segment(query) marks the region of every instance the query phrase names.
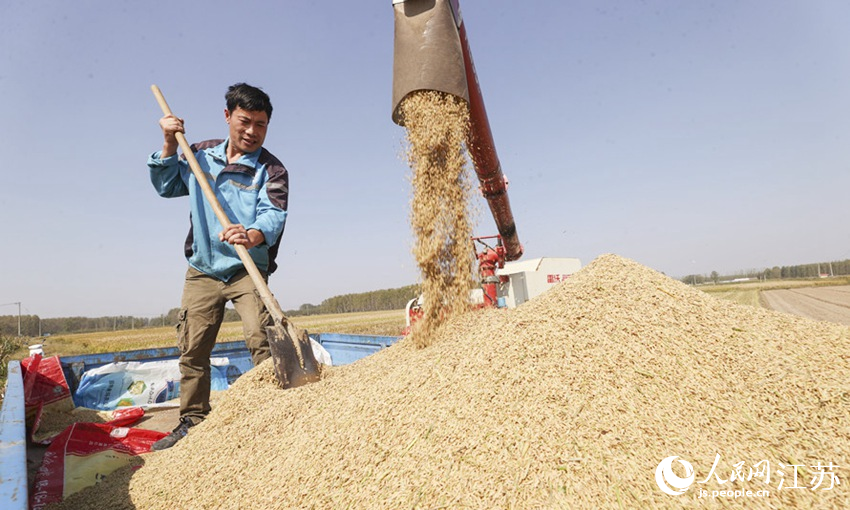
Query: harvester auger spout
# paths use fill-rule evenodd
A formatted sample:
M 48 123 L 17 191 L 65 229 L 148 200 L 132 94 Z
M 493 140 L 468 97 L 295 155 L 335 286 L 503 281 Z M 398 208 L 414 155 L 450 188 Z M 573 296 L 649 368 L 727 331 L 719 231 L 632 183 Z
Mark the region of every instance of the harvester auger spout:
M 507 185 L 498 157 L 468 43 L 465 29 L 457 0 L 393 0 L 395 20 L 392 121 L 404 126 L 404 120 L 399 113 L 400 104 L 408 94 L 421 90 L 435 90 L 460 97 L 468 103 L 470 114 L 470 127 L 467 146 L 483 195 L 486 199 L 504 244 L 506 261 L 519 259 L 524 251 L 519 241 L 507 193 Z

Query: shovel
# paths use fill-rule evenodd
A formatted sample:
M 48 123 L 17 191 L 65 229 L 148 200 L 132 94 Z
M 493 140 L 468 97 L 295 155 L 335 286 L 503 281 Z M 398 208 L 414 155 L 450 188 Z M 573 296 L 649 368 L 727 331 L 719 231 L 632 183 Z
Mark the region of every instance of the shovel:
M 274 320 L 274 325 L 265 327 L 276 377 L 282 388 L 295 388 L 320 379 L 320 372 L 306 330 L 298 329 L 287 319 L 245 246 L 237 244 L 233 246 L 252 280 L 266 308 Z M 183 133 L 177 132 L 176 136 L 179 146 L 206 198 L 224 229 L 232 224 L 211 188 L 208 178 L 199 165 Z M 161 91 L 155 84 L 151 88 L 164 115 L 173 115 Z

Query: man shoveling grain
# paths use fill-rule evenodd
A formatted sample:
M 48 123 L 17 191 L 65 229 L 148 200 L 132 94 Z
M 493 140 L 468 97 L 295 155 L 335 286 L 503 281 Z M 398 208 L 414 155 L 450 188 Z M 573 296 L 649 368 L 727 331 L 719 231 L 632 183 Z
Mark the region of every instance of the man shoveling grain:
M 159 120 L 164 137 L 163 150 L 150 155 L 148 162 L 152 183 L 160 195 L 167 198 L 190 196 L 191 226 L 185 245 L 185 253 L 189 266 L 186 274 L 177 330 L 180 350 L 180 422 L 170 434 L 153 445 L 152 450 L 168 449 L 187 435 L 189 429 L 204 419 L 210 411 L 211 371 L 210 355 L 223 319 L 225 304 L 230 300 L 242 319 L 245 338 L 255 366 L 271 356 L 265 328 L 274 324 L 255 288 L 233 245 L 244 245 L 265 279 L 276 269 L 275 260 L 287 216 L 288 196 L 288 173 L 282 163 L 263 147 L 272 111 L 269 96 L 258 88 L 241 83 L 229 87 L 226 96 L 225 120 L 229 126 L 229 136 L 223 140 L 210 140 L 193 145 L 192 150 L 204 173 L 212 177 L 212 186 L 218 200 L 228 209 L 233 224 L 223 230 L 212 207 L 205 201 L 203 193 L 184 156 L 178 157 L 176 132 L 184 133 L 183 120 L 168 114 Z

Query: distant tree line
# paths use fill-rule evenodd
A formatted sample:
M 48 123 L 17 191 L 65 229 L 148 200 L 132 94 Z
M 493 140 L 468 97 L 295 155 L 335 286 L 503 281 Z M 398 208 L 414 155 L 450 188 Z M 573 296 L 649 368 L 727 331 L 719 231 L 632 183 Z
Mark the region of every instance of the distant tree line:
M 0 316 L 0 335 L 18 336 L 20 326 L 20 336 L 34 337 L 61 334 L 106 331 L 140 329 L 175 325 L 178 320 L 179 308 L 173 308 L 166 314 L 156 317 L 108 316 L 94 318 L 82 317 L 41 318 L 36 315 L 12 315 Z M 225 321 L 240 320 L 234 309 L 227 309 L 225 313 Z
M 285 312 L 289 315 L 295 316 L 300 315 L 310 315 L 376 311 L 387 310 L 397 310 L 405 308 L 409 300 L 420 295 L 420 285 L 410 285 L 405 287 L 334 296 L 323 301 L 320 305 L 302 304 L 299 309 Z
M 763 280 L 780 279 L 817 278 L 822 275 L 831 276 L 843 276 L 850 275 L 850 258 L 840 261 L 825 262 L 786 266 L 775 266 L 771 268 L 746 270 L 732 275 L 721 275 L 715 271 L 708 275 L 688 275 L 683 277 L 679 280 L 688 284 L 721 283 L 744 278 Z
M 19 332 L 19 325 L 21 336 L 35 337 L 40 336 L 65 333 L 133 329 L 138 329 L 163 325 L 164 316 L 153 318 L 122 316 L 115 316 L 91 318 L 87 317 L 73 317 L 51 318 L 42 319 L 36 315 L 7 315 L 0 317 L 0 335 L 8 335 L 17 336 Z
M 155 317 L 109 316 L 93 318 L 85 317 L 40 318 L 36 315 L 10 315 L 0 316 L 0 335 L 18 336 L 20 326 L 20 336 L 33 337 L 61 334 L 136 329 L 177 325 L 180 308 L 173 308 L 165 314 Z M 419 294 L 419 285 L 412 285 L 401 288 L 373 291 L 356 294 L 349 294 L 332 297 L 325 300 L 320 305 L 304 304 L 297 309 L 285 312 L 288 316 L 327 314 L 403 309 L 408 301 Z M 234 309 L 228 307 L 225 311 L 224 322 L 232 322 L 241 320 L 238 314 Z

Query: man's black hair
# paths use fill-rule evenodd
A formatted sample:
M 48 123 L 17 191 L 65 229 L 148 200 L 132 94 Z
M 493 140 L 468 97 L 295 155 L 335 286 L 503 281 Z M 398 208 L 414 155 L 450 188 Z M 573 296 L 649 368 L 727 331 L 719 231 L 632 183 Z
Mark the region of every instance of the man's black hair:
M 269 96 L 259 88 L 243 83 L 238 83 L 229 87 L 225 96 L 227 108 L 231 113 L 237 108 L 241 108 L 247 111 L 265 111 L 270 121 L 273 108 Z

